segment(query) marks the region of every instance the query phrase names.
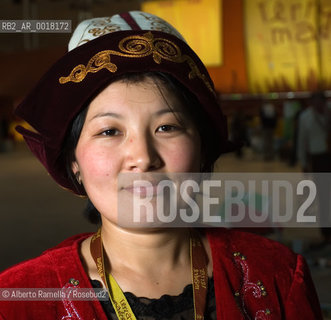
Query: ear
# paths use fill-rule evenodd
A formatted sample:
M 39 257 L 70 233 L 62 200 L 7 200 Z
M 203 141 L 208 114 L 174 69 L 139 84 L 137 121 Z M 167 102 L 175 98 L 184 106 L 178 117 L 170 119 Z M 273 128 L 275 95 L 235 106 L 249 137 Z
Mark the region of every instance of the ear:
M 78 161 L 73 161 L 71 167 L 71 169 L 74 175 L 78 174 L 76 173 L 80 171 L 79 169 L 79 166 L 77 162 Z

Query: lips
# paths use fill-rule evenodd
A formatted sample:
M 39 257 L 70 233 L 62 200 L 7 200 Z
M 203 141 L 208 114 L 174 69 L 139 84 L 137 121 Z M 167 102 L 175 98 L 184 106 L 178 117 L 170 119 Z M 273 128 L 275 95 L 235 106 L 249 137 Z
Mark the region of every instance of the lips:
M 162 195 L 164 196 L 169 193 L 169 187 L 172 191 L 174 187 L 176 190 L 176 183 L 173 179 L 169 173 L 156 173 L 145 172 L 141 173 L 120 173 L 118 181 L 118 191 L 124 191 L 129 194 L 142 198 L 156 197 Z
M 124 190 L 136 196 L 143 197 L 152 197 L 157 195 L 158 193 L 158 184 L 154 182 L 146 181 L 135 181 L 133 184 L 122 188 Z

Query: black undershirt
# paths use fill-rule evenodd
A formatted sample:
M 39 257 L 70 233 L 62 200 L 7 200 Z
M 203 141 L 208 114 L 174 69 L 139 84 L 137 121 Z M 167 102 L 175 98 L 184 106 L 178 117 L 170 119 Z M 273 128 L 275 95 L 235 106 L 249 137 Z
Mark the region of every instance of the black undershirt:
M 164 295 L 157 299 L 152 299 L 141 297 L 137 297 L 133 294 L 129 292 L 124 293 L 125 296 L 137 320 L 190 320 L 194 319 L 193 296 L 192 283 L 186 286 L 181 294 L 177 296 Z M 207 302 L 205 316 L 204 320 L 216 320 L 216 307 L 214 287 L 214 283 L 213 278 L 209 278 L 208 283 Z M 116 315 L 110 300 L 100 302 L 109 320 L 113 320 L 118 319 Z M 101 283 L 97 280 L 91 280 L 91 283 L 94 288 L 102 288 Z

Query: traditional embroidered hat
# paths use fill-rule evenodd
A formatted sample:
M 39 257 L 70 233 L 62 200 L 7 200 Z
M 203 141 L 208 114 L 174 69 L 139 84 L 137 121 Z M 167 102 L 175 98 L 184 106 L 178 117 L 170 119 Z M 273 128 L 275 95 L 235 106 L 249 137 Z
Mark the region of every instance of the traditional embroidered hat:
M 61 157 L 61 153 L 64 139 L 73 120 L 79 112 L 96 94 L 99 90 L 116 77 L 129 72 L 142 72 L 155 71 L 167 73 L 174 77 L 192 92 L 197 97 L 215 130 L 215 160 L 220 154 L 228 151 L 233 148 L 227 137 L 227 124 L 219 106 L 212 81 L 204 65 L 178 32 L 168 23 L 156 16 L 138 11 L 134 11 L 109 17 L 92 19 L 81 22 L 74 32 L 69 43 L 69 51 L 53 65 L 49 71 L 44 75 L 37 85 L 15 111 L 16 115 L 28 122 L 37 132 L 31 131 L 18 125 L 17 130 L 22 134 L 31 151 L 35 154 L 53 178 L 62 186 L 80 194 L 84 194 L 84 189 L 78 190 L 66 173 L 65 166 Z

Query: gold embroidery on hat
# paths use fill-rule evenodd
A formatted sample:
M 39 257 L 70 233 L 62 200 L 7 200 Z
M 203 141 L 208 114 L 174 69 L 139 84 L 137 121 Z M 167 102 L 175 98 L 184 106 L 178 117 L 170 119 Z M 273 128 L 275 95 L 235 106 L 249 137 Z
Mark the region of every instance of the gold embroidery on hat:
M 151 32 L 149 32 L 141 36 L 130 36 L 125 38 L 120 41 L 119 46 L 120 51 L 110 50 L 104 50 L 94 55 L 89 61 L 86 67 L 82 64 L 78 65 L 71 71 L 69 76 L 59 78 L 59 82 L 62 84 L 69 82 L 75 82 L 77 83 L 83 81 L 89 72 L 95 73 L 104 68 L 113 73 L 117 71 L 117 66 L 111 62 L 111 56 L 117 56 L 129 58 L 140 58 L 152 55 L 154 62 L 161 65 L 163 59 L 165 60 L 177 63 L 187 63 L 191 70 L 188 75 L 189 79 L 200 78 L 211 92 L 215 92 L 212 87 L 205 74 L 202 74 L 193 59 L 187 55 L 182 55 L 180 48 L 176 44 L 169 40 L 162 38 L 155 38 Z
M 97 26 L 99 25 L 102 26 L 106 25 L 111 23 L 111 17 L 105 17 L 103 18 L 98 18 L 97 20 L 93 21 L 92 25 Z
M 86 29 L 90 28 L 92 25 L 94 28 L 88 30 L 88 33 L 92 33 L 94 37 L 98 37 L 98 36 L 117 31 L 120 31 L 120 27 L 118 25 L 111 23 L 111 19 L 110 17 L 106 17 L 102 19 L 98 19 L 90 24 Z M 89 42 L 92 39 L 82 39 L 78 42 L 77 46 L 80 46 L 81 44 Z
M 92 29 L 88 30 L 88 33 L 92 33 L 92 35 L 96 37 L 104 35 L 108 33 L 113 33 L 111 32 L 119 31 L 120 29 L 117 25 L 113 24 L 109 24 L 111 25 L 107 25 L 102 28 L 97 27 Z
M 100 52 L 92 57 L 89 61 L 86 67 L 82 64 L 81 64 L 77 66 L 73 69 L 68 77 L 61 77 L 58 81 L 62 84 L 72 81 L 73 82 L 81 82 L 86 76 L 89 72 L 95 73 L 104 68 L 108 69 L 109 71 L 114 73 L 117 69 L 116 65 L 110 62 L 110 56 L 107 50 Z
M 142 12 L 139 14 L 145 19 L 149 21 L 151 25 L 151 30 L 160 31 L 172 34 L 176 36 L 178 35 L 174 32 L 174 29 L 167 25 L 164 20 L 160 19 L 159 17 L 153 16 L 148 15 Z

